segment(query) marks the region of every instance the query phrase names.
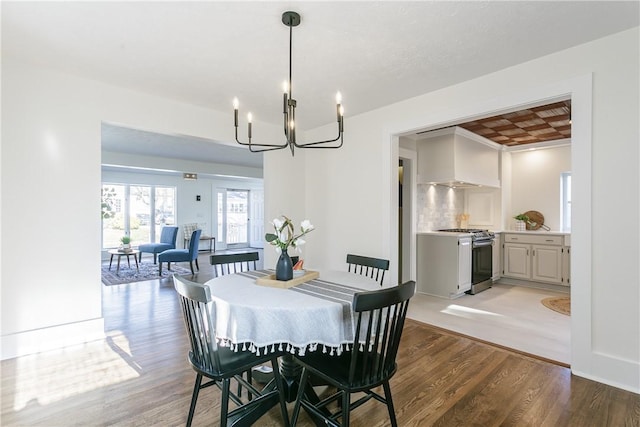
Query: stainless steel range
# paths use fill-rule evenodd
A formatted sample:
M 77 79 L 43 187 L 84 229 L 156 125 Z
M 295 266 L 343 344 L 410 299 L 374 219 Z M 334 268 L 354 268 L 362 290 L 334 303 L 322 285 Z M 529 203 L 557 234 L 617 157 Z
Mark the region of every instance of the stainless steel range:
M 471 288 L 467 293 L 473 295 L 492 287 L 492 258 L 493 246 L 495 239 L 495 235 L 492 231 L 480 229 L 459 229 L 445 229 L 437 231 L 443 232 L 470 233 L 472 240 L 472 264 L 471 268 L 472 274 L 472 283 Z

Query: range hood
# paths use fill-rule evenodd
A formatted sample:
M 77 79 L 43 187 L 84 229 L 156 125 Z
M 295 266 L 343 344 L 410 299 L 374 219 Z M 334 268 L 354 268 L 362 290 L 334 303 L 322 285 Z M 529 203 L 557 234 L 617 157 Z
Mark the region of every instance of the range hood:
M 418 157 L 418 182 L 429 184 L 443 185 L 448 187 L 457 188 L 491 187 L 496 188 L 500 187 L 499 163 L 500 145 L 479 136 L 459 127 L 454 127 L 426 133 L 421 139 L 416 141 Z

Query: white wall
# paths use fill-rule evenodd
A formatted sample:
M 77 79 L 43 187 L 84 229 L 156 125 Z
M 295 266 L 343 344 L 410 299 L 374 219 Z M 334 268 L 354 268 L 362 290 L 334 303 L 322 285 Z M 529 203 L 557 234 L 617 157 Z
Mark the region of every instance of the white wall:
M 308 153 L 304 167 L 306 203 L 305 212 L 320 225 L 306 251 L 315 264 L 336 269 L 344 268 L 344 255 L 347 251 L 362 252 L 391 259 L 390 277 L 397 277 L 397 190 L 395 168 L 398 150 L 396 135 L 418 129 L 433 129 L 483 115 L 496 114 L 515 107 L 571 96 L 573 104 L 572 170 L 573 181 L 572 256 L 572 371 L 579 375 L 640 392 L 640 289 L 637 262 L 640 257 L 638 231 L 628 229 L 628 214 L 639 209 L 639 104 L 639 34 L 637 28 L 469 81 L 357 116 L 347 117 L 345 121 L 345 146 L 342 150 Z M 267 155 L 265 159 L 265 181 L 275 190 L 287 184 L 288 173 L 276 167 L 278 157 Z M 306 138 L 317 139 L 331 132 L 331 127 L 323 127 L 307 133 Z M 272 196 L 266 188 L 267 200 Z
M 561 230 L 561 173 L 571 171 L 571 146 L 510 153 L 512 160 L 511 185 L 511 211 L 506 213 L 508 223 L 514 226 L 513 216 L 531 210 L 538 211 L 544 215 L 544 223 L 553 230 Z
M 222 141 L 233 141 L 233 118 L 229 115 L 37 67 L 17 61 L 2 54 L 2 163 L 1 274 L 1 316 L 2 358 L 83 342 L 103 336 L 100 263 L 101 121 L 170 134 L 182 134 Z M 279 127 L 260 124 L 266 138 L 280 136 Z

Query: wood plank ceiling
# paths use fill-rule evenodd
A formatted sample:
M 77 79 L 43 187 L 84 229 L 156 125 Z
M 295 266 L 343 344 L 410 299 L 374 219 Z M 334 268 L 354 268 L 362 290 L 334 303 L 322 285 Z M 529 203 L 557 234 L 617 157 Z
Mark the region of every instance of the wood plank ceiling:
M 458 126 L 500 144 L 508 146 L 515 146 L 571 138 L 571 101 L 567 100 L 547 105 L 540 106 L 496 116 L 494 116 L 460 124 Z

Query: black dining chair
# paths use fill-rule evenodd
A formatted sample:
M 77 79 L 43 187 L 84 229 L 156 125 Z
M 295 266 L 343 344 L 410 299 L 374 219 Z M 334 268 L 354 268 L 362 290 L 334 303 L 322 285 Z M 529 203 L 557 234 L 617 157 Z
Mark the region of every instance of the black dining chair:
M 415 294 L 415 281 L 410 281 L 398 286 L 374 291 L 355 293 L 353 300 L 353 308 L 356 316 L 355 337 L 348 351 L 344 351 L 338 356 L 318 351 L 310 352 L 303 356 L 296 356 L 297 362 L 303 366 L 301 380 L 291 422 L 295 427 L 301 406 L 313 417 L 326 425 L 337 426 L 348 426 L 350 412 L 372 398 L 386 404 L 392 427 L 397 425 L 389 381 L 397 370 L 396 358 L 410 299 Z M 309 379 L 310 375 L 315 375 L 337 389 L 335 393 L 319 402 L 315 393 L 308 392 L 311 385 Z M 332 414 L 326 406 L 337 400 L 340 408 Z M 361 392 L 365 395 L 351 403 L 351 394 Z M 384 397 L 372 390 L 381 384 L 384 390 Z M 342 422 L 338 423 L 338 417 Z
M 210 255 L 210 264 L 214 266 L 213 268 L 215 277 L 227 274 L 235 274 L 235 273 L 257 269 L 257 262 L 259 259 L 259 252 L 248 252 L 246 253 L 242 253 L 218 255 Z
M 290 425 L 283 390 L 283 382 L 278 370 L 278 351 L 258 356 L 248 351 L 234 351 L 227 347 L 218 346 L 215 337 L 215 310 L 209 286 L 189 281 L 183 277 L 173 275 L 174 286 L 179 295 L 184 320 L 191 347 L 188 356 L 188 361 L 197 373 L 186 425 L 190 426 L 193 420 L 199 391 L 213 385 L 217 386 L 222 392 L 220 408 L 220 426 L 235 425 L 249 426 L 256 422 L 259 418 L 279 401 L 281 411 L 285 427 Z M 242 377 L 243 372 L 250 371 L 253 366 L 271 362 L 276 387 L 266 386 L 260 391 Z M 248 400 L 243 401 L 242 397 L 233 393 L 230 386 L 232 378 L 250 391 Z M 238 406 L 229 412 L 229 400 L 233 401 Z M 203 384 L 203 377 L 209 379 Z
M 348 271 L 367 276 L 379 282 L 382 287 L 385 271 L 389 270 L 389 260 L 351 254 L 347 254 L 346 261 L 348 265 Z

